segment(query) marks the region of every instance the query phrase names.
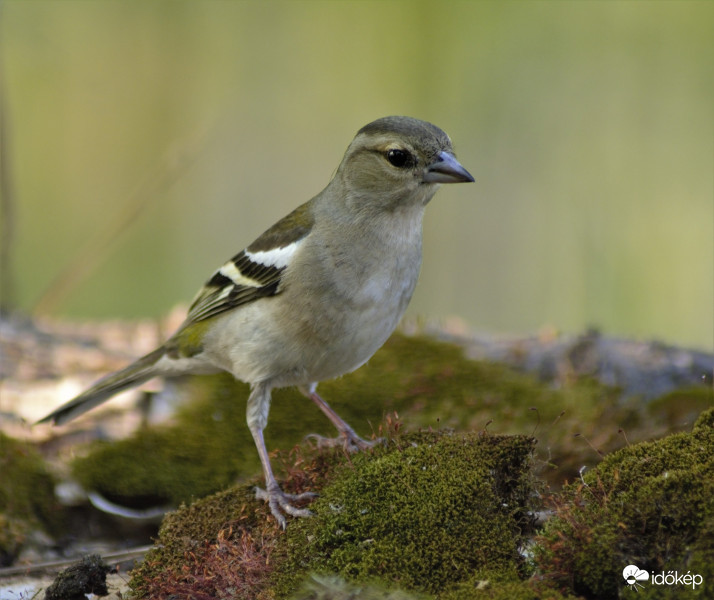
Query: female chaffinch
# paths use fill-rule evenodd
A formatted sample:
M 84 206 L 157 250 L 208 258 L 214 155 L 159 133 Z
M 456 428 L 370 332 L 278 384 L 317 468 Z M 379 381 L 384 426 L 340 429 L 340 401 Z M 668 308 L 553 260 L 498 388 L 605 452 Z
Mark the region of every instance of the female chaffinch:
M 396 327 L 414 291 L 421 265 L 422 221 L 425 208 L 441 184 L 475 181 L 455 158 L 449 137 L 439 127 L 410 117 L 393 116 L 379 119 L 361 128 L 347 150 L 332 180 L 322 192 L 283 218 L 216 271 L 194 299 L 185 322 L 162 346 L 116 373 L 105 376 L 86 391 L 39 421 L 62 424 L 106 401 L 115 394 L 154 377 L 213 373 L 225 370 L 252 386 L 247 405 L 247 422 L 262 462 L 266 489 L 255 488 L 282 527 L 286 524 L 284 513 L 305 517 L 311 512 L 292 503 L 313 496 L 309 493 L 294 495 L 283 493 L 274 477 L 263 437 L 273 388 L 296 386 L 324 412 L 340 432 L 336 442 L 350 449 L 364 449 L 374 444 L 359 437 L 316 392 L 317 383 L 358 369 L 379 349 Z

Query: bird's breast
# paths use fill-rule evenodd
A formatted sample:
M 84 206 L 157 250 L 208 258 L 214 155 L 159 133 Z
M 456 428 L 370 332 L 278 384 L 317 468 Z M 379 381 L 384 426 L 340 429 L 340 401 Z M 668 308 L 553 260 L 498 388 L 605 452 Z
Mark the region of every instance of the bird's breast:
M 246 382 L 269 381 L 275 386 L 302 385 L 333 378 L 352 371 L 362 365 L 381 347 L 397 326 L 415 289 L 421 264 L 421 221 L 411 228 L 399 230 L 401 220 L 392 230 L 368 231 L 358 236 L 333 231 L 321 236 L 309 236 L 294 255 L 282 278 L 279 293 L 272 297 L 261 299 L 226 316 L 211 338 L 209 350 L 217 364 Z
M 416 286 L 421 263 L 421 236 L 414 239 L 401 238 L 400 243 L 372 241 L 361 257 L 352 253 L 343 257 L 336 253 L 331 253 L 335 260 L 322 263 L 329 265 L 325 277 L 330 283 L 317 293 L 306 295 L 317 300 L 308 312 L 311 316 L 305 324 L 309 333 L 306 338 L 313 338 L 322 351 L 310 355 L 316 359 L 308 369 L 313 381 L 332 378 L 354 370 L 366 362 L 383 344 L 397 326 L 407 307 Z

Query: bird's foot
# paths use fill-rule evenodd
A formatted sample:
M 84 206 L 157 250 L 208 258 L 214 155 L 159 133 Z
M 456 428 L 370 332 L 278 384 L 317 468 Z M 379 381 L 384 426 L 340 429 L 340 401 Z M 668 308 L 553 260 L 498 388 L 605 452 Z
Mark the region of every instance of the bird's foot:
M 268 485 L 266 490 L 259 487 L 255 487 L 255 494 L 257 498 L 268 503 L 271 512 L 274 517 L 282 529 L 286 528 L 287 522 L 283 512 L 295 517 L 309 517 L 313 514 L 310 510 L 293 506 L 292 502 L 299 502 L 314 499 L 318 494 L 311 492 L 306 492 L 299 494 L 290 494 L 283 492 L 276 483 L 274 486 Z
M 315 441 L 318 448 L 330 448 L 341 447 L 347 452 L 355 452 L 372 448 L 377 445 L 384 443 L 384 438 L 377 438 L 373 440 L 365 440 L 359 436 L 351 429 L 342 433 L 336 438 L 329 438 L 316 434 L 310 434 L 305 437 Z

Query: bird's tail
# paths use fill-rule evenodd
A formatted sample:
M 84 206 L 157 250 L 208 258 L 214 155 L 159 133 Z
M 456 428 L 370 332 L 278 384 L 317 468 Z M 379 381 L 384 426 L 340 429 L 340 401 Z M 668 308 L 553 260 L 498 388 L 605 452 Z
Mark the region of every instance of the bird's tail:
M 119 392 L 135 386 L 161 374 L 156 368 L 156 363 L 165 353 L 163 346 L 131 364 L 123 369 L 102 378 L 86 391 L 60 407 L 42 419 L 37 423 L 46 423 L 51 422 L 57 425 L 65 423 L 88 411 L 109 399 Z

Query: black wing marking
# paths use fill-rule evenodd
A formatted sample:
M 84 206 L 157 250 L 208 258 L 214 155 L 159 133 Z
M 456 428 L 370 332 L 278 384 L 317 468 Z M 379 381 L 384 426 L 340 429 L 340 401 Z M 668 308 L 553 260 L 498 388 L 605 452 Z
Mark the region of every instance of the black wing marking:
M 194 300 L 189 310 L 187 320 L 193 322 L 204 320 L 241 305 L 246 304 L 260 298 L 275 295 L 278 291 L 281 275 L 286 267 L 279 268 L 254 262 L 243 251 L 226 263 L 211 277 Z
M 202 321 L 231 309 L 258 299 L 275 295 L 281 291 L 280 284 L 290 256 L 296 251 L 300 241 L 310 233 L 313 223 L 310 202 L 302 205 L 266 231 L 247 248 L 234 257 L 214 273 L 194 300 L 190 308 L 186 323 Z

